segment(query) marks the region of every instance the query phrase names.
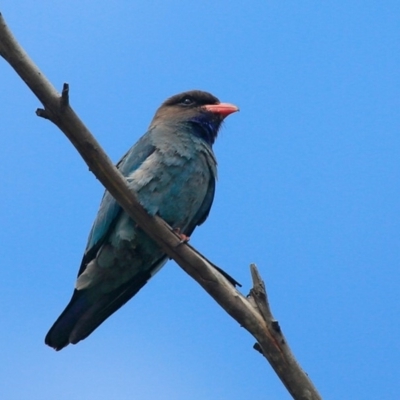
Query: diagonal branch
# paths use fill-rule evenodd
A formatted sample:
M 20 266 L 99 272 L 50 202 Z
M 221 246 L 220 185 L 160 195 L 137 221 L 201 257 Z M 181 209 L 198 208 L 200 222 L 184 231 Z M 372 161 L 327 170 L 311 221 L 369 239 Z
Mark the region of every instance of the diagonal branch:
M 190 245 L 183 242 L 161 218 L 149 216 L 138 201 L 136 196 L 129 188 L 126 181 L 70 106 L 69 102 L 68 85 L 65 83 L 61 96 L 29 57 L 13 36 L 0 13 L 0 54 L 25 82 L 45 108 L 37 110 L 37 115 L 50 120 L 64 133 L 82 156 L 89 168 L 129 215 L 163 250 L 171 258 L 206 290 L 226 312 L 255 337 L 258 343 L 256 347 L 264 354 L 294 399 L 316 400 L 321 398 L 307 375 L 303 372 L 291 353 L 277 322 L 273 318 L 269 308 L 264 285 L 255 266 L 251 266 L 254 286 L 248 299 L 233 286 L 236 282 L 204 257 Z

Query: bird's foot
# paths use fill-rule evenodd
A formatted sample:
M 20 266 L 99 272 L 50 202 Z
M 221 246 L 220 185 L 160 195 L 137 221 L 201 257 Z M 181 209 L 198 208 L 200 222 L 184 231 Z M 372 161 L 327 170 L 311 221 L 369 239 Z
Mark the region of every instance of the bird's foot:
M 190 238 L 190 237 L 185 235 L 180 232 L 180 228 L 173 228 L 173 232 L 181 239 L 181 243 L 185 243 L 189 242 Z

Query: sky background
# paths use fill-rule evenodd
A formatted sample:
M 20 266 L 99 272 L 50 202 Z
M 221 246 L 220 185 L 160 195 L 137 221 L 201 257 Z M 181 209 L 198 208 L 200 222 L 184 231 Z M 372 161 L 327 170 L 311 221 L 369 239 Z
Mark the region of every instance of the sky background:
M 400 1 L 257 1 L 251 2 L 227 1 L 64 1 L 2 0 L 0 9 L 18 40 L 57 89 L 68 81 L 72 105 L 115 163 L 145 131 L 158 105 L 171 95 L 190 89 L 202 89 L 239 106 L 241 112 L 228 117 L 214 148 L 219 164 L 219 177 L 214 205 L 206 223 L 194 232 L 190 243 L 243 284 L 242 293 L 247 294 L 251 285 L 249 263 L 256 262 L 267 286 L 273 312 L 279 321 L 295 355 L 325 399 L 396 399 L 400 393 L 399 296 L 400 268 L 400 75 Z M 56 352 L 44 345 L 43 338 L 70 298 L 87 237 L 104 189 L 62 133 L 53 124 L 34 115 L 39 102 L 7 63 L 0 59 L 0 263 L 0 397 L 9 400 L 97 399 L 194 400 L 290 399 L 288 393 L 263 357 L 252 349 L 254 338 L 236 323 L 189 277 L 173 262 L 169 264 L 134 298 L 81 343 Z

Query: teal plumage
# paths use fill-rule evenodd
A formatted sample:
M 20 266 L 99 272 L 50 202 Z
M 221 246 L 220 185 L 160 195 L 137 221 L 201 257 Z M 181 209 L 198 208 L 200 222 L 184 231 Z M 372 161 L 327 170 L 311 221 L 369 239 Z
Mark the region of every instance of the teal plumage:
M 126 154 L 117 165 L 141 203 L 151 215 L 158 215 L 174 228 L 179 229 L 182 234 L 189 236 L 197 226 L 204 222 L 208 215 L 214 198 L 217 165 L 212 146 L 222 122 L 226 116 L 238 110 L 235 106 L 221 102 L 210 93 L 199 91 L 190 91 L 172 97 L 162 104 L 156 113 L 147 132 Z M 85 338 L 107 318 L 136 294 L 167 261 L 167 257 L 158 247 L 127 215 L 106 190 L 100 208 L 91 230 L 71 301 L 47 334 L 44 342 L 58 351 L 70 343 L 74 344 Z

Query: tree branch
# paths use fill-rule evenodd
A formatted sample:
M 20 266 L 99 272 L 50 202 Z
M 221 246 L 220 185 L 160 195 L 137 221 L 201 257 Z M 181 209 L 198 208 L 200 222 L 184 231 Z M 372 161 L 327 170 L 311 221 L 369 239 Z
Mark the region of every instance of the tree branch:
M 308 377 L 301 369 L 291 353 L 277 321 L 275 321 L 269 308 L 265 287 L 255 266 L 251 266 L 254 287 L 250 292 L 249 298 L 244 297 L 234 286 L 235 281 L 224 276 L 218 268 L 187 243 L 183 243 L 173 231 L 161 218 L 149 216 L 138 201 L 136 196 L 129 188 L 126 181 L 70 106 L 68 85 L 64 84 L 61 96 L 29 57 L 13 36 L 0 13 L 0 54 L 12 67 L 45 107 L 36 111 L 37 115 L 50 120 L 64 133 L 82 156 L 89 168 L 129 215 L 162 249 L 169 257 L 173 259 L 214 298 L 221 307 L 256 338 L 257 342 L 255 346 L 268 360 L 294 399 L 311 400 L 322 399 Z

